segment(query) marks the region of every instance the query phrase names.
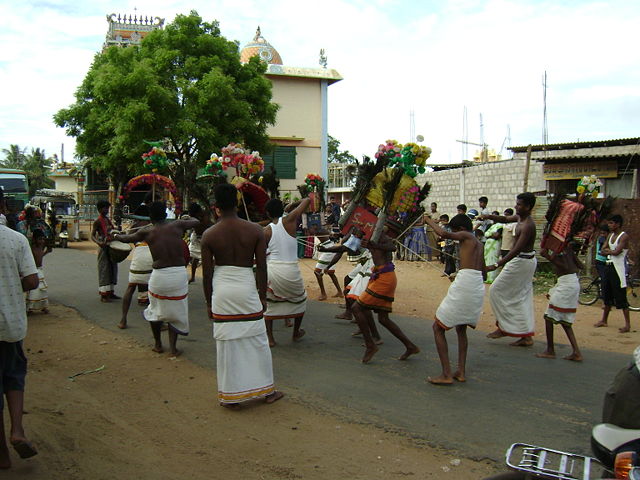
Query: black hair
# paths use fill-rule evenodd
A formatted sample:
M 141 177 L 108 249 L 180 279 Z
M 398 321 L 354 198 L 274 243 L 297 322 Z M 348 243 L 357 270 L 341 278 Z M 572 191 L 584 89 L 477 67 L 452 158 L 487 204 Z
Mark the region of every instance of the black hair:
M 449 216 L 446 214 L 442 214 L 441 216 L 440 214 L 440 219 L 446 220 L 449 221 Z
M 284 207 L 282 201 L 278 199 L 271 199 L 266 203 L 265 208 L 267 213 L 270 218 L 278 218 L 282 216 L 284 212 Z
M 100 200 L 96 203 L 96 207 L 98 211 L 102 210 L 104 208 L 109 207 L 112 205 L 106 200 Z
M 499 211 L 494 211 L 493 210 L 492 215 L 498 215 L 499 217 L 500 213 Z
M 227 183 L 223 183 L 216 186 L 214 190 L 215 206 L 222 211 L 229 211 L 237 208 L 238 201 L 237 196 L 237 190 L 235 186 L 231 184 Z
M 616 215 L 611 215 L 608 219 L 608 220 L 618 224 L 621 226 L 623 225 L 623 218 L 621 215 L 615 214 Z
M 510 216 L 514 214 L 514 210 L 511 208 L 506 208 L 504 211 L 505 214 Z
M 203 212 L 202 208 L 198 203 L 194 202 L 189 205 L 188 210 L 188 214 L 192 217 L 194 217 L 198 215 Z
M 463 214 L 457 214 L 451 219 L 449 223 L 449 227 L 453 230 L 458 227 L 460 227 L 465 230 L 472 232 L 473 226 L 471 219 L 467 215 Z
M 39 229 L 34 229 L 32 235 L 32 239 L 35 241 L 39 239 L 40 238 L 46 238 L 46 237 L 43 230 Z
M 149 213 L 149 208 L 148 206 L 144 204 L 140 204 L 134 211 L 134 215 L 148 217 L 150 212 Z
M 536 198 L 534 194 L 530 192 L 524 192 L 520 194 L 515 197 L 520 200 L 532 210 L 535 206 L 536 202 Z
M 434 204 L 437 208 L 437 203 L 435 202 L 431 202 L 431 206 L 434 206 Z
M 488 203 L 488 198 L 485 196 L 481 196 L 478 200 L 479 202 Z
M 605 232 L 610 232 L 610 230 L 607 224 L 605 223 L 603 223 L 598 227 L 600 231 Z
M 149 215 L 152 222 L 157 222 L 165 220 L 167 215 L 165 202 L 157 201 L 151 204 L 149 208 Z
M 461 204 L 456 207 L 458 210 L 462 210 L 464 212 L 468 211 L 467 210 L 467 206 L 465 204 Z
M 4 187 L 0 186 L 0 204 L 4 199 Z

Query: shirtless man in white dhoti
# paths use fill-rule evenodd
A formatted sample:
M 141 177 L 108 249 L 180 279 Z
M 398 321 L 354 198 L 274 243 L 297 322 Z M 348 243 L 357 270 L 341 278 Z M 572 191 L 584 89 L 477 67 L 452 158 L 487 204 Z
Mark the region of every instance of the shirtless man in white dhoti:
M 442 374 L 437 377 L 428 377 L 427 380 L 434 385 L 451 385 L 454 380 L 461 382 L 466 382 L 466 362 L 468 343 L 466 331 L 468 326 L 474 328 L 481 317 L 484 297 L 484 270 L 485 266 L 482 244 L 473 232 L 473 225 L 470 218 L 466 215 L 458 214 L 452 218 L 449 224 L 451 231 L 447 231 L 440 227 L 436 221 L 428 217 L 424 219 L 429 224 L 436 234 L 443 238 L 458 241 L 460 246 L 460 268 L 444 299 L 436 311 L 433 327 L 435 341 L 442 367 Z M 445 332 L 455 327 L 458 339 L 458 368 L 452 375 Z
M 141 230 L 129 235 L 115 235 L 117 240 L 127 243 L 135 243 L 145 241 L 149 246 L 153 259 L 153 269 L 149 282 L 149 296 L 150 304 L 144 312 L 145 319 L 149 322 L 155 341 L 154 352 L 162 353 L 161 329 L 164 321 L 169 324 L 170 353 L 175 356 L 181 353 L 176 347 L 178 333 L 186 336 L 189 332 L 188 305 L 188 277 L 186 271 L 182 237 L 185 231 L 199 224 L 197 219 L 174 220 L 166 223 L 166 206 L 164 202 L 153 202 L 150 207 L 150 219 L 154 227 L 148 230 Z
M 493 265 L 487 267 L 485 271 L 489 272 L 505 266 L 492 285 L 490 291 L 490 300 L 493 312 L 496 318 L 497 329 L 486 336 L 493 339 L 509 336 L 520 339 L 509 344 L 513 346 L 532 346 L 535 327 L 533 300 L 533 279 L 536 269 L 537 261 L 535 257 L 534 245 L 536 236 L 536 226 L 530 215 L 537 201 L 533 193 L 526 192 L 518 195 L 515 207 L 516 216 L 482 215 L 480 219 L 503 223 L 518 222 L 515 232 L 515 243 L 511 250 L 501 259 Z
M 263 316 L 267 300 L 266 243 L 263 230 L 259 225 L 239 218 L 237 214 L 237 190 L 232 184 L 220 184 L 215 189 L 215 206 L 219 221 L 202 235 L 203 288 L 209 316 L 213 321 L 213 333 L 216 340 L 218 395 L 221 406 L 238 409 L 240 402 L 263 397 L 267 403 L 272 403 L 283 397 L 283 393 L 275 390 L 272 366 L 272 359 Z M 253 272 L 254 260 L 256 268 L 255 277 Z
M 542 256 L 550 261 L 557 276 L 557 284 L 548 292 L 549 304 L 544 316 L 547 342 L 546 350 L 534 356 L 541 358 L 555 359 L 554 334 L 554 325 L 559 323 L 563 328 L 569 340 L 573 350 L 572 354 L 565 356 L 564 359 L 579 362 L 583 360 L 572 326 L 575 319 L 578 303 L 580 288 L 578 273 L 584 266 L 578 259 L 573 250 L 573 246 L 571 243 L 560 253 L 552 256 L 546 248 L 541 252 Z
M 306 198 L 290 206 L 289 214 L 283 217 L 284 209 L 282 202 L 278 199 L 270 199 L 265 206 L 267 213 L 272 222 L 264 230 L 269 253 L 267 260 L 268 264 L 267 309 L 265 315 L 266 327 L 270 345 L 276 345 L 273 335 L 273 320 L 280 319 L 294 319 L 293 341 L 300 340 L 306 332 L 300 328 L 306 308 L 307 297 L 301 273 L 298 264 L 297 251 L 296 228 L 300 217 L 307 209 L 310 203 L 310 199 Z

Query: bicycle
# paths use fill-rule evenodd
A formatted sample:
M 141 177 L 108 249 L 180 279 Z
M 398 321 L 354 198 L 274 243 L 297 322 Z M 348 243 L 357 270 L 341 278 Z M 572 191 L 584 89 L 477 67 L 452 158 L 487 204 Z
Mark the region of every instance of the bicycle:
M 601 280 L 599 276 L 589 277 L 591 276 L 580 276 L 579 281 L 580 286 L 579 301 L 580 305 L 593 305 L 598 299 L 602 299 L 602 291 Z M 627 274 L 627 300 L 629 304 L 629 310 L 634 311 L 640 311 L 640 278 L 634 278 Z

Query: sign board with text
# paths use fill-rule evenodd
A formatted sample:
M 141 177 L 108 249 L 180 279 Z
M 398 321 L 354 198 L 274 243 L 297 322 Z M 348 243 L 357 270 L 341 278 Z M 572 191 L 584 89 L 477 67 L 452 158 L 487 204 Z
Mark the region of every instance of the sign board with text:
M 618 166 L 616 161 L 607 161 L 605 162 L 583 162 L 561 163 L 544 163 L 543 170 L 544 180 L 563 180 L 580 179 L 585 176 L 595 175 L 599 178 L 617 178 L 618 174 Z
M 378 219 L 377 216 L 370 211 L 358 205 L 354 210 L 350 217 L 349 217 L 341 231 L 343 235 L 348 234 L 354 226 L 364 232 L 364 239 L 369 240 L 372 234 Z

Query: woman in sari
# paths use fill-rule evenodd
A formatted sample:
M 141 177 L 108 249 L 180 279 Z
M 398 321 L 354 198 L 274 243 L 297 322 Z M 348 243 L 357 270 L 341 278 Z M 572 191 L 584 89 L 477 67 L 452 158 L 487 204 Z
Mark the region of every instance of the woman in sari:
M 504 224 L 495 222 L 487 229 L 484 234 L 486 240 L 484 246 L 484 253 L 485 265 L 493 265 L 499 260 L 501 251 L 501 243 L 502 231 Z M 487 273 L 487 278 L 485 283 L 491 284 L 495 279 L 498 273 L 499 272 L 495 270 Z M 499 214 L 499 212 L 494 212 L 494 214 Z

